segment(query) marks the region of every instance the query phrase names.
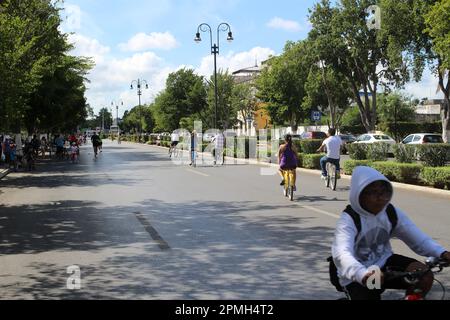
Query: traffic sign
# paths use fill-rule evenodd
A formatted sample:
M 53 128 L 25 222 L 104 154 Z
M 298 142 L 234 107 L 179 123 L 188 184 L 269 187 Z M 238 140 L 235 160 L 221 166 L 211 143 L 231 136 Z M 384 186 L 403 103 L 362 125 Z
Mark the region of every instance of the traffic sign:
M 321 112 L 317 111 L 313 111 L 312 113 L 312 117 L 311 117 L 313 121 L 317 122 L 321 120 Z

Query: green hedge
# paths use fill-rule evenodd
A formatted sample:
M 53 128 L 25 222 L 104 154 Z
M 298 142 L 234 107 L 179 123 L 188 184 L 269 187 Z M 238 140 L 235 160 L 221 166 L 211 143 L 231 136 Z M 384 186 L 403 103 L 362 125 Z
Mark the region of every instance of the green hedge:
M 303 168 L 303 162 L 304 154 L 300 153 L 297 154 L 298 162 L 298 166 L 299 168 Z
M 355 168 L 359 166 L 370 166 L 372 162 L 373 161 L 367 160 L 348 160 L 343 163 L 343 169 L 345 174 L 348 175 L 352 175 Z
M 304 168 L 311 169 L 315 169 L 320 170 L 321 168 L 320 163 L 320 159 L 326 154 L 302 154 L 302 165 Z
M 421 172 L 421 179 L 427 184 L 436 188 L 444 189 L 446 187 L 450 191 L 450 167 L 437 167 L 436 168 L 430 167 L 424 167 Z
M 368 160 L 379 161 L 386 161 L 388 158 L 388 154 L 390 147 L 390 145 L 386 143 L 380 142 L 382 143 L 373 143 L 368 145 L 367 148 L 367 158 Z
M 367 160 L 367 157 L 368 145 L 363 143 L 353 143 L 347 145 L 347 149 L 349 153 L 350 158 L 353 160 Z
M 420 179 L 420 174 L 423 166 L 419 164 L 410 164 L 391 162 L 374 162 L 370 165 L 372 167 L 380 172 L 388 178 L 389 180 L 404 183 L 413 183 L 411 184 L 417 183 Z
M 436 167 L 441 167 L 445 166 L 447 161 L 450 160 L 450 144 L 444 144 L 428 144 L 416 145 L 417 155 L 420 161 L 423 161 L 425 164 L 425 166 Z
M 416 159 L 416 149 L 415 145 L 413 145 L 397 144 L 393 146 L 393 150 L 394 156 L 396 160 L 397 161 L 401 163 L 411 163 L 415 161 Z
M 301 150 L 297 150 L 305 154 L 315 154 L 317 151 L 321 146 L 323 142 L 323 140 L 313 139 L 304 139 L 306 140 L 301 140 L 299 141 L 300 143 Z

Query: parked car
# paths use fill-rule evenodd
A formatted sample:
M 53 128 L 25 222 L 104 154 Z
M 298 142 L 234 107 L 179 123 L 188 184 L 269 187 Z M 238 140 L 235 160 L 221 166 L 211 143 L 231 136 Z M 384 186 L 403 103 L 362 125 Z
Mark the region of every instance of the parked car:
M 353 143 L 357 141 L 357 138 L 354 136 L 350 134 L 339 134 L 341 135 L 337 135 L 340 137 L 344 144 L 342 148 L 342 152 L 343 154 L 347 154 L 348 152 L 347 145 Z
M 396 143 L 396 141 L 391 137 L 385 134 L 380 133 L 382 134 L 366 134 L 360 135 L 355 143 L 363 143 L 367 144 L 372 143 L 381 143 L 379 142 L 390 144 L 389 153 L 393 153 L 393 147 Z
M 416 133 L 408 136 L 402 141 L 402 144 L 418 144 L 437 143 L 444 143 L 442 136 L 438 134 L 424 133 Z
M 308 131 L 310 132 L 305 132 L 301 134 L 301 139 L 319 139 L 323 140 L 327 138 L 327 134 L 325 132 L 317 131 Z

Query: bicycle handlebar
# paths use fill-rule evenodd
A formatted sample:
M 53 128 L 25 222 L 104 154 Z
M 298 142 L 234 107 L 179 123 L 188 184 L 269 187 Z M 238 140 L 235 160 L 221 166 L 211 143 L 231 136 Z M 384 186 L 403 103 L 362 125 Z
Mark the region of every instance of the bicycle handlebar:
M 438 258 L 431 257 L 426 260 L 426 264 L 427 268 L 423 270 L 419 270 L 411 271 L 407 272 L 403 271 L 387 270 L 384 274 L 386 280 L 391 280 L 399 278 L 403 278 L 408 284 L 415 284 L 420 281 L 421 278 L 426 274 L 430 272 L 434 274 L 442 272 L 444 268 L 448 267 L 450 266 L 450 262 L 446 260 Z

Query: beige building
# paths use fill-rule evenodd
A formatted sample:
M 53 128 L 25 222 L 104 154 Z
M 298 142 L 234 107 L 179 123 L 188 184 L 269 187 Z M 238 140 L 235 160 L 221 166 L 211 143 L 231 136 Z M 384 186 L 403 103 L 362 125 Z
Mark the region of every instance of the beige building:
M 436 99 L 432 100 L 425 100 L 415 107 L 415 117 L 417 122 L 435 122 L 441 120 L 441 112 L 444 101 L 443 99 Z
M 238 126 L 235 129 L 238 135 L 246 135 L 255 136 L 259 130 L 263 129 L 267 129 L 271 127 L 271 121 L 270 117 L 264 107 L 264 104 L 258 101 L 257 103 L 258 107 L 256 111 L 254 111 L 252 117 L 245 120 L 242 115 L 239 113 L 237 117 L 239 122 Z M 232 73 L 234 80 L 236 84 L 249 83 L 252 85 L 261 72 L 261 66 L 255 65 L 255 66 L 243 69 L 238 70 Z M 254 88 L 254 96 L 256 93 L 256 88 Z M 246 123 L 247 125 L 247 131 L 246 128 Z

